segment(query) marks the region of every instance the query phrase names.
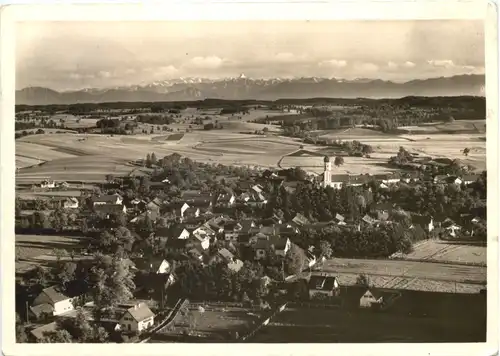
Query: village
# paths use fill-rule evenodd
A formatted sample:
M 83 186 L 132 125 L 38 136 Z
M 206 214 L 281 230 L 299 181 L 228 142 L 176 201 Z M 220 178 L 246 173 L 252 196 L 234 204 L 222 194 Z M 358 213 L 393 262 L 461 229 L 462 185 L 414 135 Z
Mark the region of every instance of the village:
M 16 202 L 16 235 L 74 235 L 78 243 L 63 250 L 55 249 L 52 257 L 42 262 L 28 263 L 27 259 L 16 255 L 16 264 L 30 267 L 17 272 L 17 312 L 26 320 L 19 329 L 22 338 L 35 342 L 148 342 L 152 339 L 201 341 L 243 341 L 249 339 L 275 315 L 294 303 L 316 308 L 335 307 L 387 311 L 405 299 L 403 290 L 426 291 L 406 283 L 373 283 L 377 275 L 361 271 L 348 281 L 339 270 L 328 268 L 328 264 L 338 258 L 379 258 L 405 266 L 405 256 L 410 256 L 418 245 L 433 240 L 486 240 L 485 190 L 486 174 L 437 175 L 418 171 L 380 175 L 343 175 L 333 174 L 329 156 L 324 156 L 323 174 L 309 174 L 299 168 L 263 170 L 198 163 L 176 154 L 159 159 L 152 153 L 134 163 L 137 168 L 127 176 L 107 176 L 107 182 L 82 189 L 82 182 L 55 182 L 47 178 L 36 186 L 18 187 Z M 201 320 L 214 311 L 240 313 L 241 324 L 218 331 L 199 332 Z M 452 279 L 444 273 L 434 279 L 456 284 L 477 283 L 476 295 L 482 300 L 485 280 Z M 483 265 L 466 262 L 467 268 L 479 268 Z M 430 258 L 422 258 L 419 263 L 432 262 Z M 392 279 L 401 279 L 396 272 Z

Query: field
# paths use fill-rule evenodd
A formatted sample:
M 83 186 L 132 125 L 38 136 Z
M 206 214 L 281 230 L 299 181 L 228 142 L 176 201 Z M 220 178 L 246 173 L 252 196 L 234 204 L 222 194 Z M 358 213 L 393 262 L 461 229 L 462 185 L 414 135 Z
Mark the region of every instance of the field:
M 367 275 L 374 286 L 378 287 L 428 291 L 478 293 L 486 284 L 486 267 L 439 263 L 410 261 L 392 260 L 336 259 L 329 259 L 323 265 L 320 271 L 331 273 L 338 276 L 340 285 L 354 285 L 358 276 L 362 274 Z
M 150 342 L 153 343 L 162 341 L 164 335 L 175 336 L 181 335 L 185 331 L 190 331 L 191 336 L 195 336 L 209 339 L 215 341 L 227 340 L 231 333 L 237 332 L 241 335 L 250 329 L 262 318 L 261 312 L 253 310 L 251 311 L 245 308 L 223 306 L 212 304 L 205 305 L 205 310 L 199 310 L 197 305 L 190 305 L 188 315 L 178 314 L 174 320 L 173 327 L 163 333 L 153 337 Z
M 443 317 L 436 315 L 420 317 L 396 313 L 375 313 L 370 311 L 356 310 L 348 311 L 341 309 L 302 309 L 288 308 L 276 316 L 268 325 L 263 328 L 252 338 L 247 342 L 256 343 L 285 343 L 289 342 L 300 343 L 367 343 L 371 342 L 375 343 L 388 342 L 396 343 L 407 342 L 474 342 L 485 341 L 486 333 L 485 311 L 481 314 L 470 317 L 456 313 L 455 317 Z M 404 294 L 400 300 L 405 298 Z
M 464 243 L 456 242 L 451 243 L 446 241 L 432 240 L 426 240 L 415 245 L 412 253 L 405 255 L 395 254 L 391 257 L 395 258 L 409 260 L 421 260 L 456 263 L 465 263 L 486 265 L 487 259 L 487 250 L 486 246 L 470 245 Z
M 76 237 L 50 235 L 16 235 L 15 242 L 15 249 L 18 260 L 16 263 L 16 273 L 22 273 L 32 268 L 38 264 L 44 264 L 55 260 L 55 256 L 53 254 L 54 249 L 70 251 L 72 249 L 77 249 L 81 248 L 81 240 Z
M 155 152 L 158 157 L 177 153 L 198 161 L 209 163 L 267 168 L 287 168 L 299 166 L 310 172 L 321 173 L 323 169 L 322 157 L 287 157 L 302 145 L 299 139 L 277 136 L 279 126 L 251 123 L 247 121 L 284 114 L 280 112 L 260 109 L 251 111 L 246 115 L 221 115 L 215 110 L 197 112 L 194 108 L 184 110 L 177 124 L 168 125 L 175 131 L 170 133 L 157 131 L 153 134 L 138 134 L 131 136 L 118 136 L 90 134 L 48 134 L 27 136 L 16 140 L 16 165 L 20 169 L 17 177 L 19 181 L 36 182 L 42 177 L 58 180 L 79 180 L 87 182 L 102 182 L 107 174 L 128 174 L 132 169 L 128 162 L 145 157 L 147 153 Z M 403 146 L 410 152 L 438 157 L 456 158 L 481 170 L 485 169 L 486 161 L 484 134 L 464 133 L 423 135 L 407 134 L 403 135 L 387 134 L 361 127 L 348 129 L 321 131 L 319 136 L 340 140 L 356 140 L 372 145 L 375 151 L 370 158 L 360 157 L 345 157 L 343 166 L 333 168 L 336 173 L 358 174 L 367 173 L 374 174 L 394 171 L 385 163 Z M 185 133 L 192 118 L 209 116 L 209 121 L 218 121 L 224 128 L 207 131 L 193 124 L 194 131 Z M 461 126 L 465 130 L 474 125 L 482 125 L 485 121 L 478 120 L 473 122 L 461 121 L 433 126 L 458 130 Z M 311 145 L 303 145 L 308 150 L 334 155 L 323 147 Z M 69 124 L 77 121 L 75 117 L 67 116 L 58 118 Z M 262 131 L 266 126 L 269 131 L 268 135 L 248 134 L 257 131 Z M 471 150 L 467 158 L 461 152 L 466 146 Z M 79 124 L 88 120 L 83 118 Z

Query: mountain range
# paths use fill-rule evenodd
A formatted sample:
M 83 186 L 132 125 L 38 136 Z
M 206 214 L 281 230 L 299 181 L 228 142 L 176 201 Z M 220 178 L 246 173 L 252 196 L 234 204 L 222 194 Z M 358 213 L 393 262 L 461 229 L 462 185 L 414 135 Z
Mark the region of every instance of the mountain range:
M 90 88 L 76 91 L 57 91 L 42 87 L 29 87 L 16 91 L 16 104 L 33 105 L 117 102 L 195 101 L 210 98 L 216 99 L 237 100 L 253 99 L 261 100 L 321 98 L 398 98 L 408 96 L 459 96 L 463 95 L 484 96 L 485 75 L 463 75 L 416 80 L 400 83 L 375 79 L 359 79 L 349 80 L 320 78 L 274 79 L 250 79 L 242 74 L 238 77 L 216 80 L 200 78 L 181 78 L 174 80 L 157 81 L 149 84 L 101 89 Z

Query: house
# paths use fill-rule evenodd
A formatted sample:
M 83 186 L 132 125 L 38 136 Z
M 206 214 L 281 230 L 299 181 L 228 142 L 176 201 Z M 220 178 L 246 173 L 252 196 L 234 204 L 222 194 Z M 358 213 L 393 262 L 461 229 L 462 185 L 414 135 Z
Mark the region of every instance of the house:
M 94 209 L 96 213 L 101 214 L 109 218 L 111 214 L 127 213 L 127 209 L 125 205 L 119 204 L 100 204 L 98 205 L 94 205 Z
M 372 305 L 376 304 L 380 304 L 379 305 L 383 303 L 383 297 L 381 293 L 377 290 L 373 288 L 368 288 L 365 292 L 361 297 L 359 302 L 359 306 L 362 308 L 368 308 L 372 307 Z
M 188 252 L 189 255 L 196 260 L 203 262 L 203 252 L 199 249 L 201 248 L 193 247 Z
M 431 216 L 415 214 L 411 214 L 411 224 L 414 225 L 420 225 L 426 232 L 430 232 L 434 230 L 434 222 L 432 217 Z
M 420 179 L 420 175 L 419 172 L 407 172 L 402 176 L 401 180 L 407 183 L 410 183 L 413 179 L 413 181 L 417 181 Z
M 44 305 L 43 307 L 39 307 L 34 310 L 38 311 L 40 308 L 47 311 L 52 309 L 52 315 L 55 316 L 63 314 L 68 312 L 74 310 L 73 298 L 66 295 L 65 294 L 60 286 L 51 286 L 53 287 L 46 288 L 35 298 L 32 304 L 34 307 Z
M 56 187 L 58 188 L 65 189 L 69 188 L 69 184 L 67 182 L 63 181 L 63 182 L 56 183 Z
M 181 253 L 185 251 L 192 246 L 192 244 L 189 239 L 168 238 L 165 243 L 165 251 L 171 253 Z
M 111 204 L 112 205 L 121 205 L 123 202 L 123 198 L 118 194 L 113 194 L 111 195 L 102 195 L 98 197 L 94 198 L 93 203 L 94 206 L 101 205 Z
M 227 207 L 233 205 L 236 199 L 236 198 L 232 190 L 228 188 L 225 188 L 223 192 L 218 195 L 216 200 L 217 204 L 218 205 Z
M 448 218 L 441 223 L 441 227 L 446 231 L 447 231 L 450 236 L 455 237 L 456 237 L 456 232 L 461 230 L 461 227 L 458 225 L 452 220 Z
M 148 210 L 141 213 L 130 220 L 131 223 L 137 223 L 144 220 L 147 217 L 149 217 L 151 221 L 155 221 L 160 217 L 160 213 L 158 211 L 154 210 L 150 211 L 151 210 Z
M 260 223 L 261 226 L 273 226 L 277 224 L 281 224 L 283 223 L 282 219 L 277 216 L 278 215 L 273 215 L 272 217 L 261 220 Z
M 357 176 L 350 176 L 349 178 L 348 185 L 351 186 L 360 186 L 367 183 L 371 180 L 370 176 L 366 175 L 361 175 Z
M 164 191 L 165 189 L 169 187 L 169 186 L 167 183 L 163 182 L 149 182 L 149 186 L 150 190 L 155 191 Z
M 205 231 L 201 230 L 194 230 L 191 239 L 195 241 L 196 242 L 198 242 L 203 250 L 207 250 L 209 248 L 210 244 L 210 235 L 208 235 Z
M 468 185 L 473 183 L 477 181 L 479 179 L 479 175 L 475 174 L 466 174 L 462 176 L 462 180 L 464 184 Z
M 343 215 L 337 213 L 335 217 L 335 219 L 338 225 L 346 225 L 345 218 Z
M 242 226 L 239 222 L 235 221 L 231 221 L 224 224 L 223 228 L 224 238 L 227 241 L 237 241 L 240 233 L 243 227 Z
M 241 260 L 237 259 L 235 259 L 228 263 L 228 268 L 234 272 L 239 272 L 244 265 L 244 264 Z
M 190 207 L 186 209 L 185 209 L 182 215 L 182 218 L 196 218 L 200 216 L 200 208 L 196 207 Z
M 325 274 L 326 275 L 312 275 L 308 283 L 309 297 L 312 299 L 320 295 L 323 297 L 331 297 L 338 296 L 340 291 L 340 286 L 337 277 Z
M 170 267 L 171 267 L 168 261 L 164 259 L 157 259 L 147 260 L 141 259 L 137 261 L 136 262 L 136 268 L 140 270 L 155 274 L 166 274 L 170 272 Z
M 44 180 L 40 183 L 40 187 L 42 188 L 51 189 L 55 188 L 56 185 L 54 181 L 48 180 Z
M 153 326 L 154 322 L 155 315 L 146 304 L 141 302 L 136 304 L 128 309 L 121 318 L 119 322 L 120 326 L 122 330 L 142 332 L 142 331 Z
M 377 220 L 366 214 L 362 219 L 362 221 L 371 225 L 375 224 L 377 221 Z
M 290 236 L 295 235 L 300 233 L 300 230 L 295 226 L 291 224 L 278 224 L 274 226 L 274 234 L 281 236 Z
M 161 208 L 164 204 L 163 200 L 157 197 L 153 199 L 153 200 L 146 204 L 146 208 L 149 210 L 156 211 L 160 211 Z
M 73 197 L 69 197 L 65 199 L 63 203 L 63 207 L 66 209 L 77 209 L 79 206 L 79 202 L 77 198 Z
M 292 220 L 292 223 L 298 226 L 298 227 L 302 227 L 310 224 L 310 222 L 306 217 L 299 213 L 298 212 Z
M 190 234 L 188 230 L 182 225 L 178 225 L 172 227 L 169 232 L 169 236 L 167 237 L 170 237 L 174 239 L 186 240 L 187 239 L 190 237 Z
M 433 182 L 436 183 L 445 183 L 447 178 L 450 176 L 447 175 L 436 175 L 435 177 L 434 175 Z
M 42 340 L 45 336 L 43 335 L 46 333 L 51 333 L 57 331 L 58 327 L 57 323 L 55 322 L 51 322 L 51 323 L 40 326 L 30 331 L 30 333 L 34 338 L 37 342 L 38 341 Z
M 213 227 L 206 223 L 201 225 L 200 226 L 193 230 L 192 234 L 201 235 L 206 235 L 210 237 L 212 237 L 216 235 L 219 231 L 219 229 L 217 229 L 217 232 Z M 222 229 L 221 227 L 221 231 L 223 231 Z
M 268 236 L 262 235 L 258 236 L 257 240 L 252 246 L 254 250 L 255 254 L 255 259 L 259 260 L 260 259 L 266 258 L 269 251 L 273 251 L 276 255 L 284 257 L 291 247 L 291 242 L 288 237 L 284 238 L 277 236 Z
M 316 256 L 312 253 L 314 252 L 308 250 L 307 252 L 306 250 L 306 255 L 307 263 L 309 268 L 313 267 L 317 262 Z M 310 247 L 315 247 L 313 246 L 312 246 Z
M 181 195 L 181 200 L 187 203 L 192 206 L 205 207 L 211 207 L 212 205 L 213 198 L 211 194 L 207 193 L 203 193 L 200 191 L 195 190 L 191 190 L 189 191 L 184 191 Z
M 249 234 L 251 229 L 256 227 L 255 221 L 251 219 L 242 219 L 237 223 L 241 225 L 241 229 L 239 233 L 239 235 L 247 235 Z
M 461 185 L 463 181 L 459 177 L 455 176 L 448 176 L 441 181 L 443 181 L 448 184 L 450 184 Z
M 227 263 L 228 263 L 234 260 L 234 256 L 230 251 L 225 248 L 221 248 L 217 253 L 217 255 L 219 258 Z

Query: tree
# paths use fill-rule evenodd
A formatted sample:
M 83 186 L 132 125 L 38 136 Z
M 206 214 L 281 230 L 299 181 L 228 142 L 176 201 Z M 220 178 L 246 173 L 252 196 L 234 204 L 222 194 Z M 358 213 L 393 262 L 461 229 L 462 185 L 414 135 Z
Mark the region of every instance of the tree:
M 365 154 L 365 156 L 370 154 L 373 153 L 373 149 L 371 145 L 363 145 L 362 152 L 364 156 Z
M 325 257 L 325 258 L 329 258 L 332 256 L 333 252 L 331 245 L 328 241 L 324 240 L 321 240 L 319 244 L 320 252 L 321 250 L 321 255 Z
M 289 254 L 286 259 L 286 267 L 288 275 L 295 275 L 299 273 L 304 269 L 305 265 L 305 255 L 302 249 L 296 245 L 294 243 L 290 250 Z
M 61 265 L 58 271 L 57 276 L 58 279 L 61 284 L 65 285 L 69 282 L 74 280 L 75 278 L 75 274 L 77 266 L 75 263 L 71 262 L 66 262 Z
M 38 342 L 43 343 L 72 343 L 73 341 L 71 334 L 66 330 L 62 329 L 59 329 L 55 331 L 45 332 L 43 334 L 43 338 Z
M 157 157 L 154 152 L 151 155 L 150 160 L 151 158 L 151 163 L 152 165 L 156 165 L 158 162 Z
M 470 149 L 469 148 L 465 148 L 463 151 L 463 154 L 466 156 L 468 156 L 469 152 L 470 154 Z
M 344 164 L 344 158 L 340 156 L 336 156 L 334 162 L 335 166 L 340 166 Z
M 34 277 L 35 283 L 40 285 L 44 287 L 46 286 L 48 281 L 49 275 L 47 271 L 42 267 L 38 265 L 37 265 L 34 271 Z
M 16 313 L 16 322 L 15 320 L 16 326 L 16 342 L 19 343 L 24 343 L 28 341 L 28 338 L 26 332 L 25 327 L 22 323 L 21 319 L 18 313 Z
M 145 163 L 147 167 L 151 167 L 152 162 L 151 159 L 151 155 L 148 153 L 146 157 Z
M 370 282 L 369 277 L 364 274 L 359 274 L 356 280 L 356 285 L 360 286 L 369 287 L 371 283 Z

